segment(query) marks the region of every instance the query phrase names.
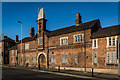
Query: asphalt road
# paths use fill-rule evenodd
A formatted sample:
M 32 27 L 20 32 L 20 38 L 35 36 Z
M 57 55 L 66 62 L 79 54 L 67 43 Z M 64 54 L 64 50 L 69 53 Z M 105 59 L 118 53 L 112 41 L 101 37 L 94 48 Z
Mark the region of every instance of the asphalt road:
M 92 80 L 90 79 L 82 78 L 78 78 L 74 77 L 61 75 L 48 73 L 46 72 L 39 72 L 27 70 L 21 69 L 11 68 L 7 68 L 3 67 L 2 70 L 2 80 Z

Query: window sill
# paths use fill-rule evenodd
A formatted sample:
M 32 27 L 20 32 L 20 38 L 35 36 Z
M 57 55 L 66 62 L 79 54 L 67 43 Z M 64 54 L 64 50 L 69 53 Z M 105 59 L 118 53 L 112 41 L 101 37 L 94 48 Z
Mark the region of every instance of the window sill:
M 83 43 L 83 41 L 79 41 L 81 42 L 72 42 L 75 44 L 79 43 Z
M 59 46 L 64 46 L 69 44 L 62 44 Z
M 98 49 L 98 47 L 92 47 L 92 49 Z
M 116 44 L 115 46 L 111 45 L 112 46 L 107 46 L 107 48 L 112 47 L 116 47 Z

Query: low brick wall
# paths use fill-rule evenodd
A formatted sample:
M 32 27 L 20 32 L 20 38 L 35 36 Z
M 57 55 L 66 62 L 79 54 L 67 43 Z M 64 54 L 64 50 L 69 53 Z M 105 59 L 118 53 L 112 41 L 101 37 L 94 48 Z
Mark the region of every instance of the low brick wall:
M 118 74 L 118 69 L 94 69 L 94 72 L 101 73 L 116 74 Z M 84 68 L 80 68 L 68 67 L 60 67 L 60 69 L 65 70 L 71 70 L 80 71 L 84 71 Z M 87 73 L 88 72 L 92 72 L 92 68 L 86 68 Z M 54 67 L 57 69 L 58 69 L 58 67 Z

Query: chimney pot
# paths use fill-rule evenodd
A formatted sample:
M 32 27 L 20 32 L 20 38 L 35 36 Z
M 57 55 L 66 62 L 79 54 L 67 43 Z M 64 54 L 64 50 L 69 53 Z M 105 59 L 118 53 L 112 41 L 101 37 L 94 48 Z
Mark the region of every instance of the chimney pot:
M 34 27 L 31 26 L 30 31 L 30 37 L 34 36 Z
M 80 14 L 81 13 L 77 12 L 76 17 L 76 25 L 80 25 L 78 24 L 82 23 Z

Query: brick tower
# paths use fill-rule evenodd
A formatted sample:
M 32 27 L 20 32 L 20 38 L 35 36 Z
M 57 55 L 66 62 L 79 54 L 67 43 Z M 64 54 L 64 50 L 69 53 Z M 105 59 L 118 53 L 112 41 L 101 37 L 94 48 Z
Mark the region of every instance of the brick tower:
M 39 48 L 43 49 L 44 47 L 44 32 L 46 29 L 46 23 L 47 19 L 45 18 L 45 14 L 43 8 L 41 8 L 39 14 L 38 13 L 37 26 L 37 30 L 38 42 L 39 46 L 38 44 Z

